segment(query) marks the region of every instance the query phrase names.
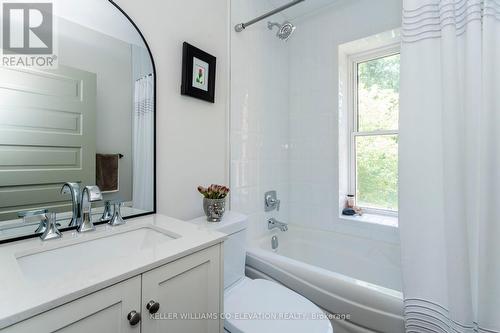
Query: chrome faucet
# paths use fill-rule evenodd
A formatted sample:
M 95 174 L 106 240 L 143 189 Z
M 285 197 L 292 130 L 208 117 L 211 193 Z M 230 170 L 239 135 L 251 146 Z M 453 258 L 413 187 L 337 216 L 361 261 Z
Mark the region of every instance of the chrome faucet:
M 271 230 L 277 228 L 284 232 L 288 230 L 288 225 L 285 223 L 279 221 L 274 218 L 269 218 L 268 221 L 268 229 Z
M 96 229 L 92 221 L 91 203 L 102 200 L 102 195 L 100 190 L 98 186 L 87 186 L 83 188 L 81 193 L 80 206 L 80 219 L 77 230 L 79 232 L 83 232 L 92 231 Z
M 61 194 L 69 194 L 71 195 L 72 205 L 72 217 L 70 223 L 67 225 L 71 227 L 80 225 L 79 224 L 80 212 L 79 202 L 80 196 L 80 187 L 78 183 L 68 182 L 62 186 L 61 190 Z

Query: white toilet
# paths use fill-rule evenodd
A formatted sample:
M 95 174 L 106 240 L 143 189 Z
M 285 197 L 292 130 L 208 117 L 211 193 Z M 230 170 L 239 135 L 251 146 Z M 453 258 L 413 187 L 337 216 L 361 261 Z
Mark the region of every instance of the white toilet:
M 225 331 L 231 333 L 334 333 L 329 320 L 320 316 L 324 313 L 315 305 L 304 297 L 277 283 L 261 279 L 251 280 L 245 276 L 245 262 L 246 254 L 245 245 L 248 220 L 247 216 L 233 212 L 226 212 L 222 221 L 218 223 L 209 223 L 204 216 L 191 221 L 201 227 L 218 231 L 227 234 L 228 238 L 224 244 L 224 313 L 226 314 Z

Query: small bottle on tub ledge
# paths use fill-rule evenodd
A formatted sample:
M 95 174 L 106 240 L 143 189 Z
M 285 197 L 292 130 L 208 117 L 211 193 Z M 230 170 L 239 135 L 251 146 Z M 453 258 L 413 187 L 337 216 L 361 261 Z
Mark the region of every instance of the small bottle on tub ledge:
M 356 206 L 356 204 L 355 195 L 349 194 L 346 197 L 346 202 L 345 207 L 342 211 L 342 215 L 350 216 L 359 215 L 359 216 L 363 215 L 363 211 L 362 208 Z

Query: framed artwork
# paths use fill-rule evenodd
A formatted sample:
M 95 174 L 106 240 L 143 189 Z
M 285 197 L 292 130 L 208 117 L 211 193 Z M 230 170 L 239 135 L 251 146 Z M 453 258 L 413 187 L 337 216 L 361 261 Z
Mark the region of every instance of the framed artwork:
M 183 42 L 183 49 L 182 76 L 181 94 L 197 98 L 214 103 L 215 99 L 216 57 L 213 56 L 193 46 L 186 42 Z

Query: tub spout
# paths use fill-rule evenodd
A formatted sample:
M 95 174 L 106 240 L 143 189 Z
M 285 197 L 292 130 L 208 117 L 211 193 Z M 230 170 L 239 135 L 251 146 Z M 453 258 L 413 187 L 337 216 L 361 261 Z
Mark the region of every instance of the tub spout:
M 279 221 L 274 218 L 270 218 L 269 220 L 268 218 L 268 229 L 271 230 L 277 228 L 284 232 L 288 230 L 288 225 L 285 223 Z

